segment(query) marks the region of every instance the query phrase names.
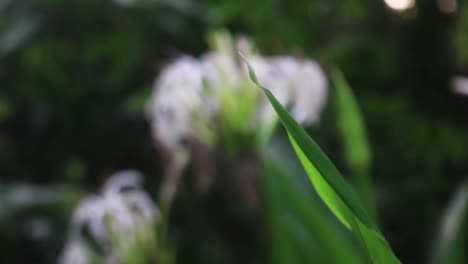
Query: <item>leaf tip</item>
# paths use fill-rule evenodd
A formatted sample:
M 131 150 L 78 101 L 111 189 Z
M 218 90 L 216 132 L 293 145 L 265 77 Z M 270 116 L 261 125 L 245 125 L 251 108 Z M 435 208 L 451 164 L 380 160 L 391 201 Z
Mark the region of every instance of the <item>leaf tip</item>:
M 257 78 L 253 68 L 245 56 L 239 51 L 238 52 L 238 53 L 245 62 L 246 63 L 248 68 L 249 74 L 250 79 L 258 86 L 260 86 L 260 85 Z

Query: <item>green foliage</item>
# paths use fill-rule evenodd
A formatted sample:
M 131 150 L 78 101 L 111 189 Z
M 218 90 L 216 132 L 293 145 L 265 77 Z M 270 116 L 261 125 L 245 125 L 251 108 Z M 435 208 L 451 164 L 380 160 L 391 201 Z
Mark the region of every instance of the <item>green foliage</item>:
M 2 121 L 6 119 L 10 116 L 11 112 L 11 104 L 5 99 L 0 97 L 0 121 Z
M 429 263 L 436 264 L 460 264 L 465 263 L 468 259 L 467 253 L 468 245 L 467 234 L 468 236 L 468 181 L 465 181 L 460 185 L 444 215 L 437 241 L 436 247 L 432 254 L 431 254 Z
M 142 113 L 144 96 L 161 67 L 179 54 L 199 54 L 205 51 L 204 35 L 214 28 L 223 28 L 249 35 L 263 51 L 278 54 L 308 54 L 326 63 L 332 61 L 339 65 L 356 92 L 372 145 L 372 167 L 378 172 L 380 219 L 382 229 L 387 230 L 394 249 L 405 263 L 422 263 L 427 254 L 442 203 L 467 173 L 468 143 L 466 118 L 468 111 L 466 98 L 451 94 L 447 81 L 455 74 L 467 74 L 467 1 L 458 1 L 458 11 L 453 14 L 443 14 L 436 5 L 441 1 L 416 1 L 415 13 L 405 18 L 388 10 L 383 1 L 363 0 L 279 0 L 193 1 L 189 0 L 137 1 L 134 6 L 123 7 L 110 0 L 9 0 L 0 2 L 0 168 L 3 186 L 8 187 L 7 181 L 29 181 L 42 184 L 71 183 L 92 189 L 111 171 L 125 167 L 137 168 L 148 175 L 149 184 L 156 187 L 159 182 L 160 161 L 156 159 L 149 132 Z M 4 219 L 4 225 L 0 226 L 2 263 L 49 263 L 63 243 L 71 202 L 58 217 L 52 205 L 44 216 L 42 209 L 24 210 Z M 209 206 L 200 214 L 198 205 L 190 204 L 191 218 L 175 214 L 172 219 L 178 229 L 192 222 L 192 229 L 176 238 L 189 244 L 182 254 L 181 263 L 201 263 L 186 251 L 223 256 L 220 248 L 232 250 L 226 238 L 205 239 L 210 235 L 224 232 L 222 227 L 213 231 L 193 219 L 204 213 L 209 219 L 220 206 Z M 340 169 L 340 148 L 330 127 L 334 120 L 324 116 L 315 138 Z M 38 216 L 52 221 L 53 235 L 46 240 L 32 240 L 23 232 L 30 219 Z M 200 239 L 217 246 L 214 250 L 200 250 Z M 302 223 L 287 241 L 302 238 Z M 299 220 L 288 216 L 291 229 Z M 243 262 L 248 258 L 236 256 L 234 262 Z M 9 38 L 19 32 L 20 38 Z
M 281 105 L 267 88 L 262 87 L 259 83 L 251 66 L 247 62 L 249 69 L 249 73 L 253 82 L 262 89 L 274 108 L 278 114 L 280 119 L 287 131 L 292 144 L 298 156 L 318 194 L 329 208 L 342 223 L 355 233 L 367 250 L 369 260 L 373 263 L 399 263 L 399 261 L 394 255 L 392 251 L 375 224 L 369 216 L 351 187 L 345 181 L 336 168 L 307 133 Z
M 228 1 L 203 0 L 207 7 L 209 22 L 216 27 L 224 27 L 228 25 L 247 28 L 247 32 L 255 36 L 257 41 L 264 47 L 270 47 L 273 51 L 284 50 L 295 50 L 303 53 L 303 47 L 307 47 L 308 51 L 315 51 L 325 48 L 331 43 L 327 41 L 333 38 L 333 33 L 326 34 L 324 41 L 316 41 L 320 37 L 325 37 L 320 33 L 323 29 L 323 21 L 330 21 L 333 27 L 348 26 L 353 28 L 373 15 L 372 8 L 376 5 L 375 1 L 363 0 L 356 1 L 348 0 L 344 1 L 332 0 L 297 0 L 292 2 L 279 0 L 261 0 L 253 2 L 248 0 Z M 348 35 L 345 39 L 352 40 L 354 36 Z M 250 12 L 255 9 L 255 16 Z M 265 6 L 270 7 L 265 10 Z
M 349 231 L 337 221 L 323 205 L 318 197 L 314 194 L 300 163 L 294 159 L 294 152 L 288 144 L 276 138 L 262 152 L 262 175 L 264 202 L 266 207 L 272 242 L 269 248 L 271 263 L 363 263 L 365 254 L 356 247 L 357 241 L 353 237 L 349 237 Z
M 466 48 L 468 45 L 468 34 L 466 30 L 468 23 L 468 5 L 465 3 L 460 3 L 459 11 L 461 15 L 456 18 L 456 25 L 453 29 L 451 33 L 452 33 L 452 45 L 457 56 L 456 57 L 458 65 L 465 68 L 468 64 L 468 51 Z
M 344 154 L 347 165 L 350 172 L 356 185 L 357 191 L 367 210 L 376 221 L 377 219 L 377 213 L 370 175 L 371 162 L 372 158 L 370 148 L 364 123 L 359 107 L 350 87 L 349 86 L 341 71 L 336 68 L 334 68 L 331 74 L 331 78 L 335 91 L 335 99 L 337 119 L 337 123 L 342 143 L 344 147 Z

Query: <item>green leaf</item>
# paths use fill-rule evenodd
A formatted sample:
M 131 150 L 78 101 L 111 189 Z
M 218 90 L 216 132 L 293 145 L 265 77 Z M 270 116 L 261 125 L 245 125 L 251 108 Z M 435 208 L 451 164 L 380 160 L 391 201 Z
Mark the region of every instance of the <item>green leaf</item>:
M 453 200 L 450 204 L 443 218 L 436 247 L 431 258 L 430 263 L 435 264 L 458 264 L 467 263 L 466 251 L 468 244 L 467 233 L 468 235 L 468 181 L 465 181 L 460 187 L 454 196 Z
M 365 263 L 363 251 L 359 251 L 355 241 L 346 228 L 342 227 L 338 221 L 334 221 L 333 216 L 320 203 L 319 197 L 314 194 L 311 186 L 304 185 L 307 180 L 299 162 L 291 158 L 294 154 L 292 149 L 281 142 L 276 140 L 262 151 L 262 182 L 265 206 L 271 233 L 271 263 Z
M 247 62 L 250 77 L 255 84 L 260 87 L 268 98 L 278 115 L 282 123 L 289 135 L 291 142 L 315 189 L 321 198 L 330 209 L 340 220 L 343 224 L 353 231 L 367 249 L 368 256 L 372 263 L 400 263 L 396 257 L 373 221 L 364 208 L 353 189 L 344 179 L 333 164 L 327 157 L 320 148 L 300 125 L 294 119 L 290 114 L 278 101 L 268 89 L 260 85 L 250 64 Z
M 376 221 L 377 214 L 375 201 L 370 174 L 371 160 L 371 152 L 366 131 L 364 122 L 357 102 L 350 87 L 342 73 L 339 69 L 333 68 L 331 72 L 331 79 L 336 92 L 335 97 L 337 123 L 344 149 L 344 156 L 351 175 L 354 179 L 358 194 L 364 203 L 367 210 Z
M 132 114 L 139 115 L 143 114 L 145 110 L 145 106 L 152 91 L 151 87 L 146 87 L 141 89 L 130 95 L 124 103 L 123 107 L 127 113 Z
M 0 98 L 0 121 L 2 121 L 10 117 L 12 111 L 11 108 L 12 108 L 10 103 L 5 99 L 1 97 Z

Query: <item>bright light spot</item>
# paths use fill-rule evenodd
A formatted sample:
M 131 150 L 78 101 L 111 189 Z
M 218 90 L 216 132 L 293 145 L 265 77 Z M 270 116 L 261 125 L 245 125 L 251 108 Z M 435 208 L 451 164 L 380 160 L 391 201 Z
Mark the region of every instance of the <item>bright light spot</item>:
M 411 8 L 414 6 L 415 2 L 414 0 L 384 0 L 385 4 L 390 8 L 396 11 L 403 11 Z
M 468 78 L 466 77 L 460 76 L 456 76 L 451 79 L 451 87 L 453 92 L 463 95 L 468 96 Z

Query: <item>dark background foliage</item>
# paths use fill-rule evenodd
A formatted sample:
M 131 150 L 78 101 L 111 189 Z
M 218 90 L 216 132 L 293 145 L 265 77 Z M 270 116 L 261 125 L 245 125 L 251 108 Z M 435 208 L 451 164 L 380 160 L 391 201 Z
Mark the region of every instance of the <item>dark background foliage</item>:
M 417 1 L 417 8 L 399 15 L 386 8 L 383 1 L 368 0 L 350 1 L 310 0 L 162 1 L 143 1 L 126 7 L 111 1 L 79 0 L 5 0 L 0 2 L 0 172 L 3 197 L 12 183 L 23 182 L 53 186 L 65 184 L 71 193 L 80 193 L 95 189 L 110 173 L 123 168 L 133 168 L 142 171 L 155 192 L 160 179 L 161 168 L 142 109 L 158 71 L 170 60 L 183 53 L 196 55 L 207 50 L 206 35 L 210 30 L 224 28 L 250 36 L 265 54 L 294 54 L 308 56 L 319 60 L 326 68 L 334 63 L 343 70 L 356 94 L 368 127 L 374 155 L 373 171 L 383 229 L 398 256 L 406 263 L 420 263 L 427 258 L 441 214 L 455 188 L 467 174 L 468 144 L 467 130 L 468 98 L 452 93 L 449 86 L 451 76 L 467 73 L 466 50 L 461 43 L 467 43 L 468 35 L 462 28 L 468 18 L 468 7 L 460 1 L 456 14 L 445 14 L 438 9 L 436 1 Z M 67 221 L 71 209 L 69 205 L 27 210 L 13 210 L 0 215 L 0 248 L 3 263 L 52 263 L 65 238 Z M 319 129 L 313 130 L 331 158 L 341 164 L 342 157 L 335 147 L 336 132 L 327 125 L 325 116 Z M 26 228 L 37 220 L 46 219 L 51 231 L 47 236 L 30 236 Z M 202 230 L 204 220 L 194 219 L 187 229 Z M 185 214 L 175 211 L 173 220 L 183 227 Z M 194 236 L 187 238 L 196 241 L 204 234 L 196 231 Z M 205 202 L 203 212 L 210 213 L 210 202 Z M 191 256 L 190 250 L 181 250 Z

